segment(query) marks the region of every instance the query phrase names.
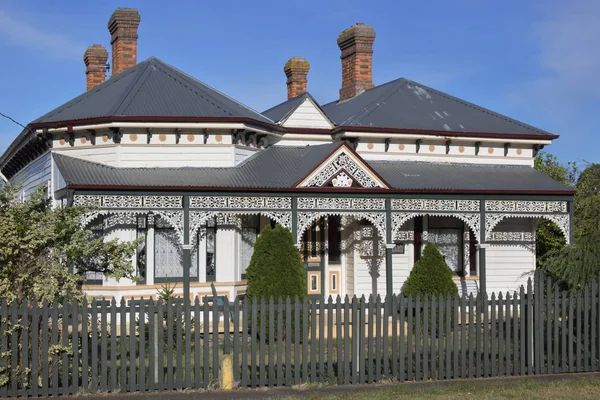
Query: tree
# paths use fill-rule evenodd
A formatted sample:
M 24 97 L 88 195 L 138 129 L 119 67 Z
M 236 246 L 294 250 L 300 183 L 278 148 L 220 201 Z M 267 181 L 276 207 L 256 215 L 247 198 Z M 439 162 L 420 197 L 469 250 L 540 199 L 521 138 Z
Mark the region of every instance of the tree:
M 246 272 L 248 282 L 247 295 L 249 299 L 259 299 L 264 297 L 266 302 L 271 295 L 276 302 L 280 297 L 285 298 L 289 295 L 293 300 L 296 295 L 302 300 L 307 292 L 306 278 L 299 251 L 294 244 L 291 232 L 277 224 L 273 230 L 268 224 L 261 232 L 255 243 L 254 252 Z
M 406 282 L 403 292 L 405 296 L 411 295 L 414 297 L 419 296 L 423 299 L 424 295 L 439 297 L 440 293 L 445 299 L 448 296 L 454 296 L 458 293 L 458 289 L 453 280 L 453 273 L 434 243 L 429 242 L 425 247 L 422 257 L 414 265 Z
M 572 289 L 578 289 L 592 280 L 597 279 L 600 269 L 600 164 L 590 164 L 578 177 L 575 188 L 577 192 L 575 198 L 573 243 L 571 245 L 549 251 L 545 256 L 542 270 L 556 279 L 565 287 Z
M 546 220 L 541 220 L 536 231 L 536 263 L 538 268 L 543 268 L 546 261 L 546 255 L 553 251 L 563 248 L 566 244 L 566 240 L 561 230 L 554 222 Z M 555 156 L 546 152 L 540 152 L 534 160 L 534 168 L 544 173 L 551 178 L 571 188 L 575 187 L 577 180 L 578 168 L 575 162 L 569 162 L 567 165 L 561 164 Z
M 116 239 L 105 242 L 103 238 L 94 237 L 91 231 L 84 229 L 80 223 L 81 217 L 87 210 L 81 207 L 52 207 L 44 197 L 42 188 L 32 194 L 30 199 L 21 202 L 17 197 L 18 187 L 8 185 L 0 190 L 0 291 L 7 301 L 29 299 L 46 300 L 51 301 L 64 298 L 79 298 L 82 294 L 81 285 L 84 281 L 84 274 L 89 271 L 99 272 L 117 279 L 125 277 L 134 278 L 132 259 L 136 246 L 136 242 L 121 242 Z

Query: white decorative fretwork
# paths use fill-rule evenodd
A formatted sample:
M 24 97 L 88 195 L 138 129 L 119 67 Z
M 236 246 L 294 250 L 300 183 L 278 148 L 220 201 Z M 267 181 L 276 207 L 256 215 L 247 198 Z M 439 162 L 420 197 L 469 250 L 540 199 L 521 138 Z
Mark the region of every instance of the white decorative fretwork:
M 297 236 L 299 241 L 302 236 L 303 232 L 315 221 L 323 217 L 335 216 L 348 217 L 352 217 L 357 220 L 365 219 L 372 223 L 382 238 L 386 238 L 386 217 L 385 212 L 363 212 L 357 211 L 353 212 L 347 211 L 332 211 L 326 212 L 309 211 L 305 212 L 297 212 Z
M 241 226 L 239 223 L 240 217 L 246 215 L 263 215 L 273 220 L 281 226 L 291 230 L 292 228 L 292 211 L 260 211 L 256 210 L 240 211 L 203 211 L 191 210 L 189 213 L 189 232 L 190 242 L 195 243 L 196 232 L 211 218 L 218 218 L 217 223 L 221 225 L 230 225 Z
M 526 201 L 504 200 L 485 200 L 485 210 L 489 212 L 532 212 L 536 213 L 555 212 L 567 212 L 567 201 Z
M 190 208 L 207 209 L 267 209 L 271 210 L 276 209 L 291 209 L 291 197 L 263 197 L 223 196 L 190 196 Z
M 332 186 L 337 187 L 351 187 L 353 182 L 353 180 L 343 171 L 336 176 L 336 177 L 332 179 Z
M 410 241 L 414 241 L 414 231 L 395 231 L 393 235 L 393 240 L 396 241 L 400 241 L 405 242 Z
M 532 242 L 535 240 L 535 236 L 534 232 L 490 232 L 487 240 L 491 241 L 512 242 Z
M 359 198 L 317 197 L 297 198 L 297 208 L 307 210 L 385 210 L 385 200 L 380 198 Z
M 485 223 L 485 235 L 486 241 L 491 240 L 491 235 L 495 227 L 503 220 L 507 218 L 519 218 L 546 219 L 555 223 L 561 230 L 568 245 L 570 242 L 570 218 L 569 214 L 549 214 L 535 213 L 519 214 L 503 213 L 501 214 L 486 214 Z
M 124 195 L 107 195 L 102 197 L 102 207 L 107 208 L 142 208 L 142 196 Z
M 183 208 L 182 196 L 143 196 L 143 201 L 144 207 L 149 208 Z
M 92 207 L 100 207 L 102 204 L 102 196 L 90 195 L 74 195 L 73 206 Z
M 346 176 L 350 177 L 360 184 L 362 187 L 369 188 L 379 188 L 383 186 L 372 177 L 346 153 L 341 152 L 328 164 L 312 177 L 309 181 L 302 185 L 305 187 L 322 187 L 333 178 L 342 172 L 339 171 L 345 172 Z
M 480 202 L 477 200 L 453 200 L 431 199 L 392 199 L 391 205 L 392 210 L 411 211 L 452 211 L 473 212 L 480 211 Z
M 400 230 L 407 220 L 420 216 L 429 215 L 429 216 L 452 217 L 458 218 L 464 222 L 470 227 L 474 234 L 477 242 L 480 242 L 480 229 L 481 219 L 479 213 L 454 213 L 450 212 L 446 213 L 426 212 L 392 212 L 392 235 L 394 236 L 396 232 Z

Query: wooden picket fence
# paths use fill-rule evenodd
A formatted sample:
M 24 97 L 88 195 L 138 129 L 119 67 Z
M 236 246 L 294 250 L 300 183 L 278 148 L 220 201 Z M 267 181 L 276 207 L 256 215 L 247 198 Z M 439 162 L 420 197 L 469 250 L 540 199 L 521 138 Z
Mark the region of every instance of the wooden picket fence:
M 81 392 L 148 392 L 219 387 L 220 362 L 225 354 L 232 357 L 234 379 L 239 387 L 288 386 L 309 382 L 352 384 L 375 382 L 385 379 L 405 381 L 435 380 L 600 371 L 600 305 L 598 280 L 578 292 L 562 292 L 540 275 L 517 292 L 472 298 L 413 298 L 394 295 L 384 300 L 359 298 L 318 301 L 284 299 L 216 304 L 211 297 L 185 302 L 181 299 L 171 299 L 166 303 L 151 300 L 71 302 L 37 304 L 0 302 L 0 375 L 6 382 L 0 389 L 0 397 L 30 397 L 74 394 Z

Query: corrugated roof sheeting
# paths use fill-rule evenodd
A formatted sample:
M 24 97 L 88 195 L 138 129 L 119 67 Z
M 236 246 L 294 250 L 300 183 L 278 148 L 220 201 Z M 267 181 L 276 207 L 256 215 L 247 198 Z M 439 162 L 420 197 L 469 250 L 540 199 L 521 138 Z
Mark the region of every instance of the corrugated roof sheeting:
M 336 101 L 322 106 L 325 113 L 337 126 L 373 127 L 440 131 L 525 134 L 551 134 L 544 131 L 436 90 L 403 78 L 395 80 L 375 87 L 345 101 Z
M 54 158 L 66 182 L 73 185 L 134 187 L 171 187 L 276 188 L 293 188 L 297 182 L 306 176 L 334 151 L 340 143 L 301 147 L 272 147 L 257 153 L 235 167 L 226 168 L 116 168 L 55 153 Z M 570 192 L 569 188 L 553 180 L 542 173 L 530 167 L 418 162 L 368 161 L 368 163 L 393 189 L 413 191 L 532 191 L 561 191 Z
M 244 117 L 267 123 L 272 122 L 266 117 L 156 58 L 151 57 L 48 113 L 32 122 L 37 123 L 112 116 L 161 117 L 161 116 L 178 117 Z

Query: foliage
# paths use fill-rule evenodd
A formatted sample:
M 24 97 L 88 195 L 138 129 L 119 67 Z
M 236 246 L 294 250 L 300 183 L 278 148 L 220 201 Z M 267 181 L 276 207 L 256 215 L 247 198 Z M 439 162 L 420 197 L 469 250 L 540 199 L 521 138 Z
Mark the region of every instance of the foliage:
M 248 282 L 247 291 L 247 302 L 259 304 L 262 298 L 267 305 L 270 298 L 275 302 L 288 297 L 292 300 L 302 301 L 307 296 L 307 285 L 304 271 L 299 251 L 294 244 L 291 232 L 277 224 L 273 230 L 268 224 L 261 232 L 254 246 L 254 252 L 246 272 Z M 291 321 L 292 333 L 303 319 L 302 311 L 297 325 L 294 316 Z M 283 333 L 276 338 L 283 341 L 287 333 Z M 265 332 L 269 332 L 267 315 L 265 315 L 266 328 Z M 286 326 L 285 316 L 281 326 Z M 268 340 L 268 334 L 261 339 Z M 260 311 L 257 318 L 260 320 Z M 274 324 L 277 325 L 277 317 Z
M 268 224 L 262 231 L 256 241 L 252 257 L 246 272 L 248 282 L 247 295 L 249 300 L 255 298 L 259 299 L 264 297 L 266 302 L 271 295 L 276 301 L 280 297 L 284 298 L 297 296 L 301 299 L 307 294 L 307 287 L 305 273 L 299 251 L 294 244 L 291 232 L 277 224 L 273 230 Z
M 542 270 L 560 282 L 562 286 L 572 289 L 578 289 L 593 279 L 597 279 L 600 269 L 600 164 L 590 164 L 581 174 L 577 180 L 575 188 L 577 192 L 575 198 L 574 221 L 574 241 L 571 245 L 549 251 L 545 256 Z
M 81 207 L 52 207 L 49 201 L 44 199 L 42 187 L 31 195 L 30 199 L 23 201 L 18 200 L 18 187 L 9 185 L 0 189 L 0 277 L 0 291 L 7 301 L 31 299 L 54 301 L 64 298 L 78 298 L 82 295 L 81 286 L 84 281 L 84 274 L 89 271 L 99 272 L 117 279 L 125 277 L 134 278 L 132 259 L 137 243 L 121 242 L 116 239 L 104 242 L 103 238 L 94 237 L 91 231 L 82 228 L 80 223 L 81 217 L 87 210 Z
M 534 163 L 534 167 L 556 181 L 561 183 L 571 188 L 575 188 L 579 172 L 579 168 L 575 162 L 570 162 L 566 165 L 559 162 L 555 155 L 545 152 L 540 152 L 535 159 Z M 544 269 L 547 258 L 545 256 L 551 252 L 559 250 L 565 246 L 566 242 L 565 238 L 561 230 L 554 222 L 546 220 L 541 220 L 536 231 L 536 259 L 537 267 Z
M 436 300 L 440 294 L 445 298 L 448 296 L 454 296 L 458 293 L 458 289 L 453 280 L 453 272 L 448 266 L 442 255 L 435 244 L 430 242 L 426 245 L 422 256 L 412 269 L 404 287 L 403 292 L 405 296 L 411 295 L 414 297 L 419 296 L 422 298 L 426 295 L 431 296 L 435 295 Z

